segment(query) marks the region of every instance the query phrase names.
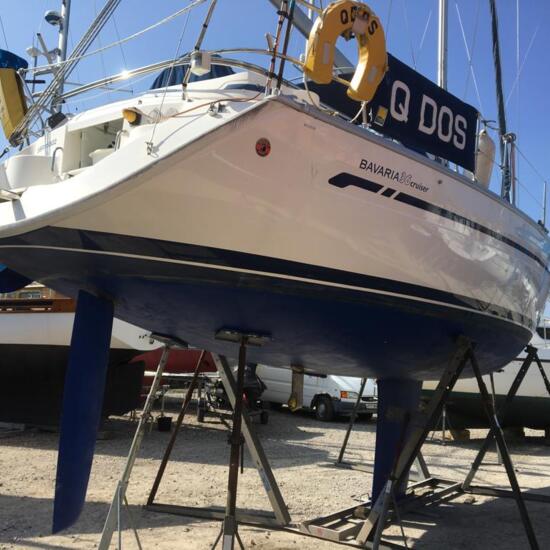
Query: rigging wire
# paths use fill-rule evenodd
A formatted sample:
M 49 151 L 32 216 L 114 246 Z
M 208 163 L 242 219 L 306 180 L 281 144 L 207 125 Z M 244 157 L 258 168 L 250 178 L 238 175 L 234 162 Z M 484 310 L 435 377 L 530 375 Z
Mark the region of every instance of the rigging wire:
M 536 29 L 530 40 L 528 47 L 522 62 L 517 76 L 507 97 L 505 105 L 507 106 L 512 95 L 516 87 L 517 87 L 526 62 L 541 25 L 540 20 Z
M 103 74 L 103 77 L 106 78 L 107 76 L 107 71 L 104 57 L 103 52 L 100 52 L 99 56 Z M 94 0 L 94 6 L 95 16 L 96 18 L 98 14 L 97 7 L 97 2 L 98 1 Z M 96 39 L 99 46 L 102 47 L 100 34 L 98 33 Z M 109 90 L 108 95 L 109 101 L 113 102 L 112 101 L 112 96 Z
M 74 48 L 74 41 L 72 40 L 72 36 L 71 29 L 69 29 L 69 34 L 68 38 L 71 49 L 72 51 Z M 75 73 L 78 80 L 78 82 L 82 82 L 79 69 L 77 64 L 75 68 Z M 81 100 L 81 101 L 83 109 L 87 109 L 87 107 L 85 101 L 91 98 L 85 98 Z
M 48 110 L 47 103 L 51 100 L 55 99 L 63 82 L 67 79 L 76 64 L 75 58 L 84 53 L 104 26 L 108 19 L 120 2 L 120 0 L 107 0 L 96 19 L 92 23 L 88 29 L 81 38 L 68 59 L 68 64 L 57 67 L 57 70 L 53 71 L 53 78 L 42 93 L 34 103 L 32 103 L 24 116 L 12 133 L 9 139 L 12 146 L 20 145 L 24 137 L 25 132 L 35 124 L 44 110 Z
M 179 54 L 184 37 L 190 19 L 191 11 L 192 10 L 188 10 L 187 16 L 180 35 L 176 50 L 174 56 L 173 61 L 170 68 L 169 76 L 166 83 L 163 94 L 159 109 L 159 114 L 162 113 L 162 108 L 164 104 L 169 85 L 170 79 L 172 75 L 177 61 L 180 54 Z M 150 141 L 146 142 L 149 150 L 147 151 L 152 150 L 154 137 L 155 133 L 160 117 L 160 115 L 153 125 Z
M 471 45 L 470 48 L 472 59 L 472 64 L 471 69 L 467 71 L 463 97 L 466 97 L 469 89 L 470 79 L 472 75 L 473 69 L 473 54 L 475 50 L 478 32 L 478 27 L 480 16 L 480 11 L 481 3 L 478 3 L 477 6 Z M 455 6 L 457 10 L 458 19 L 461 24 L 462 20 L 458 4 L 455 0 Z M 465 30 L 462 35 L 465 36 Z
M 481 98 L 473 65 L 473 60 L 472 55 L 468 46 L 467 40 L 458 4 L 455 0 L 455 5 L 458 17 L 458 20 L 468 61 L 468 65 L 469 69 L 465 86 L 464 97 L 466 97 L 470 76 L 471 75 L 479 105 L 482 112 L 484 111 L 483 104 Z M 479 3 L 477 12 L 473 38 L 472 43 L 472 51 L 473 51 L 477 35 L 477 26 L 479 18 Z
M 124 65 L 125 68 L 129 67 L 128 66 L 124 51 L 124 50 L 117 23 L 115 14 L 113 14 L 112 20 L 120 50 L 121 55 Z
M 430 10 L 424 29 L 421 39 L 418 51 L 418 64 L 420 61 L 420 55 L 422 51 L 424 43 L 432 16 L 433 10 Z
M 208 1 L 209 0 L 194 0 L 192 3 L 151 25 L 141 30 L 118 41 L 114 42 L 95 50 L 67 60 L 62 62 L 38 66 L 35 68 L 30 68 L 26 71 L 45 71 L 60 67 L 67 63 L 77 61 L 97 54 L 134 39 L 150 31 L 171 21 Z
M 6 44 L 6 49 L 9 50 L 9 47 L 5 31 L 2 17 L 0 16 L 0 25 L 2 32 L 5 44 Z
M 417 67 L 412 38 L 412 36 L 409 25 L 407 8 L 406 7 L 406 0 L 402 0 L 402 4 L 405 23 L 405 25 L 409 42 L 413 64 L 415 71 Z
M 390 0 L 389 5 L 387 18 L 385 28 L 384 26 L 386 42 L 388 42 L 389 38 L 390 23 L 391 19 L 393 3 L 393 0 Z
M 83 97 L 76 99 L 70 99 L 64 103 L 69 107 L 78 104 L 84 104 L 84 102 L 92 100 L 103 96 L 109 93 L 123 92 L 127 92 L 129 91 L 127 87 L 129 79 L 134 85 L 142 81 L 150 78 L 150 74 L 146 74 L 138 78 L 139 77 L 131 77 L 123 82 L 119 87 L 115 87 L 107 89 L 105 88 L 100 92 L 96 94 Z M 83 109 L 86 109 L 85 105 Z M 133 90 L 130 91 L 133 93 Z

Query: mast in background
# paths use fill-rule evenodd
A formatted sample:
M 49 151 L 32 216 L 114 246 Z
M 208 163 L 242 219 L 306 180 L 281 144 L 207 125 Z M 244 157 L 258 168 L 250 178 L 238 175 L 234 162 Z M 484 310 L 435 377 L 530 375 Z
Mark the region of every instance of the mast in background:
M 493 49 L 493 57 L 495 69 L 496 85 L 498 112 L 499 138 L 500 156 L 502 167 L 502 177 L 501 196 L 510 202 L 511 194 L 512 181 L 510 169 L 510 154 L 507 154 L 507 143 L 512 144 L 514 140 L 507 138 L 507 130 L 505 110 L 505 105 L 503 93 L 501 64 L 499 40 L 498 21 L 495 0 L 489 0 L 490 5 Z
M 445 90 L 447 89 L 447 63 L 448 43 L 447 39 L 448 31 L 448 16 L 447 14 L 448 0 L 439 0 L 439 10 L 438 45 L 438 85 Z
M 438 85 L 443 89 L 447 90 L 447 60 L 448 48 L 447 44 L 448 26 L 448 14 L 447 10 L 448 4 L 448 0 L 439 0 L 439 14 L 438 37 Z M 444 166 L 448 166 L 448 162 L 444 159 L 438 159 Z

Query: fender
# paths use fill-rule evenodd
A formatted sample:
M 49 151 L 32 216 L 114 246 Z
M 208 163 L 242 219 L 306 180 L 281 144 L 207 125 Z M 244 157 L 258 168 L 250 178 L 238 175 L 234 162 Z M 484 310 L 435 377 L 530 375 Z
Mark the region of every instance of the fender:
M 330 4 L 317 19 L 309 35 L 304 66 L 304 74 L 318 84 L 329 84 L 332 80 L 336 41 L 342 34 L 347 41 L 354 35 L 357 40 L 359 52 L 359 57 L 355 72 L 348 89 L 347 93 L 349 97 L 357 101 L 371 101 L 388 67 L 384 30 L 379 19 L 365 3 L 352 0 L 339 0 Z

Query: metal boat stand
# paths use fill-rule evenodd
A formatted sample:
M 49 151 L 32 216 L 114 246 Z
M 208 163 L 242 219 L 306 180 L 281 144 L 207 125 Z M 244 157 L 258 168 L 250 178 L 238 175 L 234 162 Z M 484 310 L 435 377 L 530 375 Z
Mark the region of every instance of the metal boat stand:
M 357 399 L 354 405 L 348 426 L 335 466 L 358 471 L 369 473 L 370 469 L 361 464 L 347 461 L 343 461 L 351 433 L 354 427 L 357 417 L 358 411 L 367 381 L 367 377 L 362 379 Z M 416 477 L 420 477 L 421 480 L 429 478 L 430 474 L 425 461 L 420 451 L 419 452 L 412 467 L 415 469 Z
M 426 506 L 444 502 L 466 493 L 471 493 L 490 496 L 515 498 L 520 515 L 531 549 L 539 549 L 538 543 L 524 501 L 550 503 L 550 496 L 534 494 L 523 494 L 520 490 L 511 458 L 498 420 L 514 397 L 527 371 L 533 362 L 537 363 L 547 389 L 550 395 L 550 384 L 534 347 L 527 346 L 527 356 L 514 381 L 503 405 L 497 414 L 478 365 L 473 345 L 465 337 L 460 337 L 453 357 L 425 409 L 412 417 L 409 426 L 409 435 L 383 491 L 379 495 L 375 502 L 367 501 L 359 505 L 302 523 L 301 529 L 304 533 L 335 542 L 352 544 L 360 547 L 376 549 L 389 548 L 407 548 L 403 531 L 405 546 L 398 546 L 383 540 L 382 535 L 386 526 L 394 520 L 400 521 L 403 514 Z M 479 386 L 481 400 L 490 425 L 490 430 L 465 480 L 461 483 L 431 476 L 420 452 L 434 422 L 439 418 L 450 393 L 467 363 L 471 365 Z M 472 485 L 473 479 L 493 439 L 497 442 L 512 490 L 506 490 Z M 409 485 L 405 496 L 397 502 L 393 491 L 406 477 L 414 462 L 418 461 L 424 479 Z M 340 465 L 343 457 L 344 445 L 339 458 Z
M 104 525 L 100 542 L 98 546 L 99 550 L 108 550 L 110 546 L 115 529 L 118 531 L 118 549 L 122 549 L 122 514 L 123 506 L 127 506 L 128 517 L 138 546 L 141 550 L 142 546 L 129 509 L 126 493 L 132 471 L 146 428 L 153 406 L 163 373 L 169 357 L 170 351 L 175 348 L 186 349 L 188 344 L 176 339 L 169 339 L 153 334 L 154 339 L 164 343 L 164 348 L 138 424 L 128 455 L 123 473 L 119 481 Z
M 146 506 L 149 511 L 210 519 L 223 519 L 223 524 L 219 535 L 214 543 L 213 548 L 222 540 L 223 550 L 232 549 L 236 539 L 240 544 L 237 527 L 238 523 L 281 529 L 290 524 L 291 519 L 287 508 L 260 442 L 253 431 L 251 419 L 242 401 L 242 377 L 246 360 L 246 345 L 262 345 L 265 340 L 263 336 L 239 333 L 227 330 L 218 332 L 219 338 L 239 344 L 239 366 L 236 380 L 225 357 L 213 355 L 214 362 L 234 412 L 232 433 L 230 437 L 231 452 L 228 481 L 228 499 L 226 508 L 218 507 L 199 507 L 185 506 L 155 502 L 155 498 L 185 413 L 188 401 L 191 397 L 193 386 L 189 388 L 173 433 L 162 460 Z M 253 462 L 256 468 L 273 509 L 273 513 L 261 512 L 242 512 L 236 510 L 236 500 L 239 469 L 243 439 L 246 444 Z M 236 420 L 241 419 L 242 423 Z
M 355 404 L 354 405 L 348 426 L 338 458 L 335 464 L 337 466 L 341 466 L 353 469 L 362 470 L 361 466 L 350 463 L 343 460 L 349 439 L 357 418 L 358 411 L 367 381 L 367 378 L 362 378 L 360 387 Z

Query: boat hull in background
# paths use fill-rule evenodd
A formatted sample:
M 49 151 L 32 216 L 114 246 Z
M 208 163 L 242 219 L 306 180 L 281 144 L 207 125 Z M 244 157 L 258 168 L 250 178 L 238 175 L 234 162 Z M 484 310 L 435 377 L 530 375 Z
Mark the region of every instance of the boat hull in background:
M 55 304 L 62 304 L 64 311 L 48 311 L 39 299 L 32 302 L 34 306 L 23 300 L 11 300 L 13 310 L 0 312 L 0 374 L 2 382 L 0 386 L 0 421 L 42 426 L 57 426 L 60 422 L 65 376 L 68 363 L 74 313 L 68 310 L 73 306 L 69 300 L 56 299 Z M 129 362 L 145 350 L 152 350 L 160 344 L 150 342 L 149 332 L 116 319 L 114 319 L 102 417 L 123 414 L 140 406 L 142 382 L 145 362 Z M 20 311 L 23 306 L 27 311 Z M 28 311 L 34 307 L 35 311 Z
M 0 422 L 19 423 L 44 427 L 55 427 L 60 424 L 65 378 L 69 355 L 70 346 L 42 345 L 13 345 L 1 344 L 0 349 L 0 370 L 2 382 L 0 386 Z M 106 418 L 111 415 L 121 415 L 141 406 L 141 392 L 144 369 L 144 362 L 129 362 L 139 351 L 127 349 L 111 349 L 103 403 L 102 418 Z

